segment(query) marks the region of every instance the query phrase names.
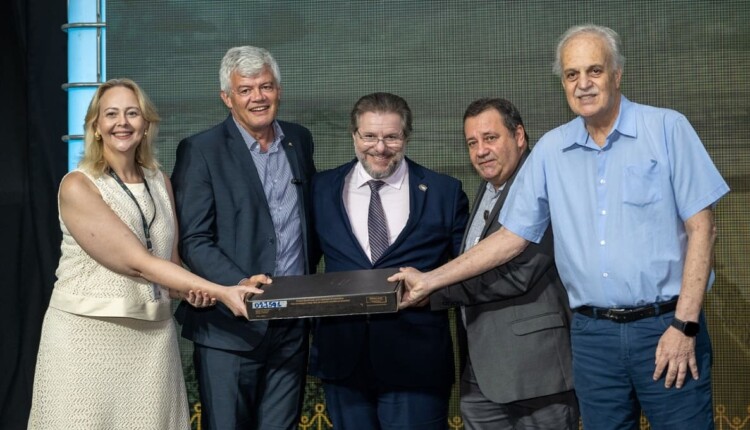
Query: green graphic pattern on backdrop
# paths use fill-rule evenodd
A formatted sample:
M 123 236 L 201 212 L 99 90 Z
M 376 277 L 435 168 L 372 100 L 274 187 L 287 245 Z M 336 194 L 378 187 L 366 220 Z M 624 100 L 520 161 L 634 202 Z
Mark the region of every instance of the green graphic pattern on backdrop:
M 500 96 L 515 102 L 524 117 L 532 143 L 548 130 L 571 119 L 559 82 L 550 72 L 557 37 L 570 25 L 590 22 L 610 26 L 622 35 L 627 60 L 623 82 L 623 94 L 636 102 L 672 108 L 685 114 L 695 127 L 732 190 L 715 211 L 719 230 L 715 262 L 717 280 L 705 303 L 714 347 L 714 383 L 717 429 L 750 429 L 750 266 L 747 262 L 750 221 L 750 138 L 747 132 L 750 108 L 750 3 L 743 0 L 715 2 L 693 1 L 654 2 L 646 1 L 336 1 L 302 2 L 295 1 L 113 0 L 107 2 L 107 77 L 130 77 L 140 83 L 155 102 L 163 119 L 158 143 L 159 157 L 166 172 L 171 172 L 178 140 L 222 121 L 228 113 L 219 98 L 218 67 L 224 52 L 231 46 L 250 44 L 269 48 L 281 66 L 283 90 L 281 118 L 310 127 L 316 140 L 315 162 L 320 170 L 333 167 L 353 158 L 351 138 L 346 131 L 349 109 L 360 96 L 375 91 L 395 92 L 407 99 L 415 115 L 415 133 L 406 153 L 417 162 L 461 179 L 470 197 L 478 185 L 462 142 L 461 119 L 465 107 L 477 97 Z M 302 429 L 328 429 L 319 408 L 324 402 L 317 380 L 309 379 Z M 189 343 L 181 343 L 191 402 L 197 401 Z M 449 428 L 462 428 L 454 395 Z

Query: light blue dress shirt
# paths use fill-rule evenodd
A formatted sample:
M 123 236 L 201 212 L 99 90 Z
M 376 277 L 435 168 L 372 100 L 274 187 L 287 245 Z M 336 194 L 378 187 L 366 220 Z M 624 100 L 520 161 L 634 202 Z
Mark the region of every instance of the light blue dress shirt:
M 303 251 L 303 243 L 297 186 L 292 183 L 293 175 L 286 153 L 281 146 L 285 136 L 281 128 L 275 120 L 272 125 L 274 129 L 275 137 L 267 152 L 261 152 L 259 143 L 235 120 L 242 136 L 250 152 L 262 184 L 276 233 L 276 264 L 273 276 L 296 275 L 304 274 L 305 267 Z
M 714 204 L 730 190 L 711 160 L 697 134 L 684 116 L 676 111 L 635 104 L 622 96 L 619 115 L 603 147 L 598 147 L 590 137 L 580 117 L 545 134 L 537 144 L 519 173 L 499 217 L 500 221 L 506 228 L 529 241 L 538 242 L 551 220 L 555 241 L 556 263 L 573 308 L 585 305 L 601 307 L 631 307 L 669 300 L 680 293 L 687 239 L 684 222 L 701 210 Z M 712 272 L 708 287 L 714 282 Z
M 470 225 L 469 230 L 466 236 L 463 252 L 467 251 L 478 243 L 482 233 L 487 223 L 487 215 L 491 212 L 504 188 L 506 184 L 502 184 L 497 190 L 490 182 L 485 182 L 485 190 L 475 212 Z

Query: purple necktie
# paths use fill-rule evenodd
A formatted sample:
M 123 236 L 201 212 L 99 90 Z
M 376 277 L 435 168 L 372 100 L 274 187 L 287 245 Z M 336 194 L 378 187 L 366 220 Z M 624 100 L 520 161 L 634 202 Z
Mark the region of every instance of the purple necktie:
M 383 207 L 379 193 L 380 188 L 384 185 L 384 181 L 372 180 L 367 182 L 371 190 L 371 195 L 368 216 L 368 226 L 369 242 L 371 254 L 371 260 L 374 264 L 389 246 L 388 229 Z

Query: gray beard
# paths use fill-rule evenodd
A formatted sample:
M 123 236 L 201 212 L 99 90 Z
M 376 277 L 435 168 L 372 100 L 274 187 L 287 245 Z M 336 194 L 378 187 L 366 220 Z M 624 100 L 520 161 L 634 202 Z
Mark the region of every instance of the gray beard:
M 374 172 L 370 165 L 366 160 L 365 154 L 358 153 L 357 156 L 358 159 L 367 173 L 374 179 L 382 179 L 390 177 L 397 169 L 403 160 L 404 156 L 403 152 L 391 161 L 388 166 L 384 171 L 380 172 Z

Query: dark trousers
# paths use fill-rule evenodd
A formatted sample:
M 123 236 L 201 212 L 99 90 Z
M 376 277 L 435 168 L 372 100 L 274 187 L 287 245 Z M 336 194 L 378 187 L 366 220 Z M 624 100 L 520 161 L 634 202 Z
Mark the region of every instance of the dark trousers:
M 263 341 L 252 351 L 228 351 L 195 344 L 194 361 L 201 402 L 201 422 L 203 430 L 296 430 L 298 426 L 304 389 L 308 341 L 304 320 L 277 320 L 270 323 Z
M 465 430 L 578 430 L 579 413 L 577 401 L 574 391 L 570 391 L 507 403 L 497 403 L 485 397 L 478 385 L 470 361 L 468 361 L 461 380 L 461 395 L 460 406 Z M 528 375 L 530 379 L 535 375 Z
M 448 426 L 448 405 L 450 394 L 450 387 L 426 387 L 418 388 L 390 385 L 379 380 L 374 374 L 369 358 L 369 354 L 365 353 L 353 374 L 347 378 L 340 380 L 324 380 L 323 384 L 328 412 L 335 430 L 446 430 Z
M 701 430 L 714 428 L 713 419 L 711 380 L 712 349 L 703 313 L 700 318 L 701 329 L 696 339 L 695 352 L 700 378 L 694 381 L 689 371 L 682 388 L 665 388 L 663 374 L 661 379 L 654 381 L 655 351 L 660 338 L 668 328 L 674 316 L 674 311 L 657 316 L 626 323 L 619 323 L 604 319 L 594 319 L 575 312 L 571 329 L 575 388 L 579 399 L 584 428 L 600 430 L 635 430 L 640 428 L 640 416 L 642 408 L 653 430 Z

